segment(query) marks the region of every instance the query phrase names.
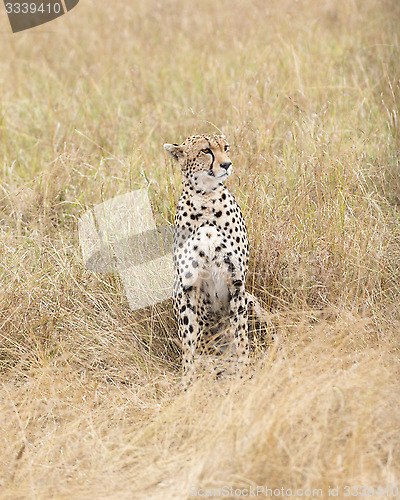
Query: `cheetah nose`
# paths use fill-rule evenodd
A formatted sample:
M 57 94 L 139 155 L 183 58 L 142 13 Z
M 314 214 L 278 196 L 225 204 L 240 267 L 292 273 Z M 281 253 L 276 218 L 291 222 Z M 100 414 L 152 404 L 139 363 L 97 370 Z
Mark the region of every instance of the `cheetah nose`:
M 224 170 L 228 170 L 228 168 L 233 164 L 230 162 L 225 162 L 223 163 L 222 164 L 221 162 L 220 167 L 226 169 Z

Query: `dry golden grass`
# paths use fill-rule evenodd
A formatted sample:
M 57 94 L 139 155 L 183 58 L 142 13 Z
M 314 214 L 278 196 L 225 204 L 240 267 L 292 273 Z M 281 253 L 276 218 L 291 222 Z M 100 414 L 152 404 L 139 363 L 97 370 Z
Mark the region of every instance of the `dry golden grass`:
M 309 0 L 131 1 L 82 0 L 68 15 L 29 32 L 11 35 L 3 10 L 0 19 L 0 372 L 0 499 L 35 498 L 190 498 L 196 488 L 246 488 L 257 485 L 293 490 L 292 498 L 300 498 L 301 491 L 321 489 L 324 497 L 337 485 L 340 499 L 345 497 L 345 486 L 387 486 L 400 484 L 399 353 L 400 309 L 400 185 L 399 64 L 400 4 L 395 0 Z M 205 376 L 182 395 L 179 388 L 179 349 L 176 343 L 176 325 L 168 302 L 136 313 L 130 310 L 118 276 L 95 275 L 84 268 L 78 243 L 77 220 L 87 208 L 119 194 L 149 185 L 157 223 L 171 222 L 180 188 L 180 175 L 164 156 L 162 143 L 179 141 L 194 132 L 214 132 L 213 122 L 230 138 L 235 171 L 228 183 L 243 208 L 249 228 L 252 250 L 248 287 L 270 308 L 280 339 L 255 367 L 252 380 L 216 382 Z

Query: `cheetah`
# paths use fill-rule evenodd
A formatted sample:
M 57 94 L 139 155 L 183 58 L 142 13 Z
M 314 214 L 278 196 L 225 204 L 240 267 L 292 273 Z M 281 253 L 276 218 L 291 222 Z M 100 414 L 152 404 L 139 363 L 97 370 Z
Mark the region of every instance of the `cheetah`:
M 164 144 L 164 149 L 180 167 L 183 180 L 183 191 L 177 205 L 173 235 L 173 250 L 174 276 L 173 292 L 174 312 L 178 321 L 179 336 L 183 350 L 183 382 L 186 387 L 193 379 L 196 371 L 194 362 L 196 347 L 199 341 L 210 342 L 218 352 L 230 352 L 235 362 L 235 370 L 242 378 L 249 361 L 249 341 L 247 331 L 248 307 L 252 308 L 257 318 L 264 322 L 266 313 L 252 295 L 245 290 L 245 281 L 248 268 L 249 248 L 247 229 L 240 207 L 223 182 L 232 172 L 232 165 L 229 155 L 229 145 L 223 135 L 196 135 L 188 138 L 181 144 Z

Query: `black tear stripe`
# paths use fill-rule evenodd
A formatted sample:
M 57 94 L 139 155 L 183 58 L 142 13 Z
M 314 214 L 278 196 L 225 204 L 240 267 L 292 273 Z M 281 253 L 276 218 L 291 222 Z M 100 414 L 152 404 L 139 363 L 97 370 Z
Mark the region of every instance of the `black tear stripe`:
M 215 175 L 212 169 L 214 164 L 215 158 L 215 157 L 212 151 L 211 146 L 209 142 L 207 142 L 209 147 L 210 152 L 212 157 L 212 161 L 208 174 L 211 176 L 215 176 Z

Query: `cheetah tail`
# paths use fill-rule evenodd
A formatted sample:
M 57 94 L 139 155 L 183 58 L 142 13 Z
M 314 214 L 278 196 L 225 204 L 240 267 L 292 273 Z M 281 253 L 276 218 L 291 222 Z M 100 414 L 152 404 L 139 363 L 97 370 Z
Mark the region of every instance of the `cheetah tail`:
M 271 322 L 270 315 L 260 304 L 258 300 L 253 295 L 246 291 L 246 296 L 249 307 L 252 311 L 255 317 L 259 322 L 268 324 Z

